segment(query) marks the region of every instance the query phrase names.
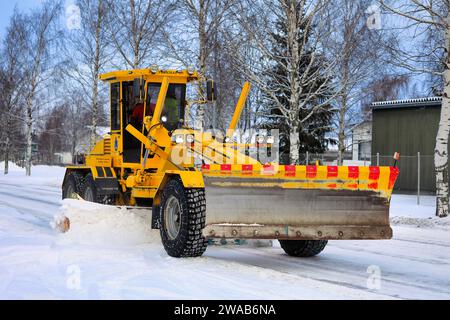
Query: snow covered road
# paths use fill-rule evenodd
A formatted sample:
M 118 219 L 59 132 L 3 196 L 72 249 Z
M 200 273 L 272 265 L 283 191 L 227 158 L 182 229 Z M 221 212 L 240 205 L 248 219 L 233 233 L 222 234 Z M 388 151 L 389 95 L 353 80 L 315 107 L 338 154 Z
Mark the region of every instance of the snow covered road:
M 104 207 L 79 201 L 61 201 L 60 186 L 63 168 L 36 167 L 34 171 L 35 177 L 25 178 L 21 169 L 14 168 L 9 176 L 0 178 L 0 299 L 251 299 L 450 299 L 450 229 L 448 220 L 425 219 L 433 213 L 433 197 L 424 197 L 422 206 L 416 206 L 414 197 L 394 196 L 392 207 L 394 217 L 394 239 L 387 241 L 332 241 L 321 255 L 308 259 L 299 259 L 286 256 L 276 242 L 273 247 L 256 248 L 248 246 L 210 246 L 203 257 L 194 259 L 175 259 L 167 256 L 159 241 L 159 233 L 149 229 L 149 216 L 143 213 Z M 66 235 L 57 234 L 50 226 L 53 216 L 62 211 L 78 214 L 85 224 Z M 103 223 L 94 223 L 100 217 Z

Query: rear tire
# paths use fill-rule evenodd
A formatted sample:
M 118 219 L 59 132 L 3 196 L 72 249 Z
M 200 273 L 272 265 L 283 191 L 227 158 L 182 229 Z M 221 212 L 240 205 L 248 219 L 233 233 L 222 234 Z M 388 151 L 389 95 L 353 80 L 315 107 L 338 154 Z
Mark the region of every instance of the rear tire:
M 317 255 L 323 251 L 326 246 L 328 242 L 327 240 L 279 240 L 280 244 L 282 248 L 289 256 L 300 257 L 312 257 Z
M 83 193 L 83 199 L 86 201 L 90 202 L 101 203 L 98 198 L 97 193 L 97 187 L 93 178 L 92 174 L 88 174 L 85 179 L 85 181 Z
M 203 254 L 207 246 L 207 242 L 202 233 L 205 226 L 206 214 L 206 202 L 204 189 L 185 189 L 180 179 L 176 178 L 169 181 L 166 185 L 163 192 L 159 209 L 160 232 L 163 245 L 168 255 L 176 258 L 185 257 L 198 257 Z
M 75 172 L 70 172 L 67 176 L 64 182 L 63 186 L 62 195 L 62 199 L 78 199 L 78 196 L 82 197 L 83 196 L 84 184 L 84 177 L 82 174 Z

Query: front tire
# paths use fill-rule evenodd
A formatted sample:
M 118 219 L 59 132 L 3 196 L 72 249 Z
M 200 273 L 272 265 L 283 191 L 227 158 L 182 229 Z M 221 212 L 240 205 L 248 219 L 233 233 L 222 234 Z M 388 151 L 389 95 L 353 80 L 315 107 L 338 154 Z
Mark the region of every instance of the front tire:
M 185 257 L 197 257 L 203 254 L 207 246 L 207 242 L 202 233 L 205 226 L 206 214 L 206 202 L 204 189 L 185 189 L 180 179 L 176 178 L 170 180 L 164 188 L 159 209 L 160 232 L 163 245 L 168 255 L 176 258 Z
M 91 202 L 108 205 L 112 205 L 116 203 L 115 197 L 112 195 L 99 195 L 98 193 L 98 189 L 94 179 L 91 173 L 85 177 L 85 181 L 83 191 L 83 196 L 82 196 L 85 201 Z
M 317 255 L 323 251 L 326 246 L 328 242 L 327 240 L 279 240 L 280 244 L 282 248 L 289 256 L 300 257 L 312 257 Z

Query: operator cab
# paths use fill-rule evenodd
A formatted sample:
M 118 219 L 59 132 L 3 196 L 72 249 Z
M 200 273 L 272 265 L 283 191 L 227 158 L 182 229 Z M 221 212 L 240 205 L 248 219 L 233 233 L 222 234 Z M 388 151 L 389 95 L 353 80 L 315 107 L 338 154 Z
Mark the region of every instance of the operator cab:
M 122 124 L 121 129 L 123 137 L 122 147 L 123 153 L 123 159 L 124 163 L 140 163 L 141 159 L 141 155 L 143 151 L 141 142 L 132 136 L 125 128 L 130 124 L 140 131 L 144 134 L 148 134 L 143 124 L 144 116 L 153 116 L 161 87 L 161 83 L 144 83 L 144 88 L 146 88 L 146 98 L 142 97 L 136 97 L 133 92 L 134 85 L 133 81 L 121 81 L 122 91 Z M 182 127 L 184 120 L 184 110 L 186 89 L 186 85 L 182 84 L 170 84 L 166 96 L 161 116 L 161 121 L 164 127 L 170 132 Z
M 184 123 L 186 100 L 186 87 L 188 82 L 198 80 L 198 73 L 190 73 L 186 71 L 159 71 L 155 73 L 149 70 L 136 70 L 132 71 L 118 71 L 103 75 L 100 78 L 110 83 L 111 108 L 111 135 L 118 138 L 113 142 L 116 151 L 121 150 L 124 164 L 139 164 L 144 150 L 141 142 L 132 136 L 125 128 L 130 124 L 145 135 L 148 134 L 143 123 L 144 118 L 148 116 L 153 117 L 160 92 L 163 78 L 168 76 L 169 84 L 160 119 L 160 123 L 168 130 L 170 135 L 175 130 L 183 127 Z M 121 149 L 119 146 L 121 141 Z

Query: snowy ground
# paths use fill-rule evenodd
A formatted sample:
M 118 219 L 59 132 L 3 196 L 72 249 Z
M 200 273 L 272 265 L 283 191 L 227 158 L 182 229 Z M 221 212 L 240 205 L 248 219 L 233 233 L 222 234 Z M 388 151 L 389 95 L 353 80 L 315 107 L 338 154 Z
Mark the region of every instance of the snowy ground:
M 149 229 L 149 217 L 141 212 L 134 212 L 77 201 L 61 201 L 60 188 L 64 168 L 33 167 L 33 177 L 27 179 L 20 168 L 12 167 L 9 176 L 0 175 L 0 299 L 307 299 L 450 299 L 450 219 L 434 219 L 434 197 L 423 197 L 421 206 L 417 206 L 415 196 L 393 196 L 391 213 L 395 239 L 388 241 L 332 241 L 321 255 L 310 259 L 289 258 L 278 246 L 261 248 L 238 246 L 210 246 L 202 258 L 190 259 L 175 259 L 167 256 L 160 242 L 158 233 Z M 71 232 L 64 235 L 56 233 L 50 226 L 53 216 L 62 213 L 71 214 L 73 219 L 83 220 L 82 224 L 73 223 Z

